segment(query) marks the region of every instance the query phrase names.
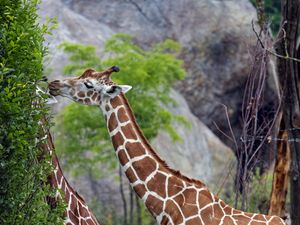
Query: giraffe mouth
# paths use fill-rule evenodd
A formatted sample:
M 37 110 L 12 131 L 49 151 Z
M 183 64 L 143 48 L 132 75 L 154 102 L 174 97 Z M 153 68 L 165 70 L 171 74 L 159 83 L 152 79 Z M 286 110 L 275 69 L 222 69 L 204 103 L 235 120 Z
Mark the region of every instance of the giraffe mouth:
M 57 96 L 61 94 L 60 89 L 61 87 L 61 83 L 57 80 L 53 81 L 48 84 L 49 91 L 49 94 L 53 96 Z
M 59 90 L 57 90 L 49 89 L 49 94 L 53 96 L 57 96 L 60 95 Z

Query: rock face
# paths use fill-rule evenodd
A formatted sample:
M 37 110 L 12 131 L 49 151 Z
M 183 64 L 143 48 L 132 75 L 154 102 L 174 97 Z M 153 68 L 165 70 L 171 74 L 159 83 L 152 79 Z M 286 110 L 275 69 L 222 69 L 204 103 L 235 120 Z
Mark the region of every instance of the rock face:
M 256 18 L 255 10 L 249 0 L 233 0 L 229 1 L 215 0 L 204 0 L 166 1 L 154 0 L 150 1 L 134 0 L 104 0 L 100 1 L 92 0 L 62 0 L 71 9 L 93 21 L 105 24 L 116 32 L 125 32 L 133 35 L 139 43 L 146 47 L 156 42 L 169 38 L 176 40 L 182 44 L 183 48 L 182 54 L 188 74 L 187 78 L 178 84 L 179 89 L 186 99 L 193 113 L 211 129 L 220 135 L 213 123 L 216 122 L 221 129 L 226 132 L 228 128 L 222 104 L 228 106 L 229 116 L 234 129 L 238 127 L 239 111 L 242 100 L 244 84 L 249 71 L 249 51 L 255 40 L 250 22 Z

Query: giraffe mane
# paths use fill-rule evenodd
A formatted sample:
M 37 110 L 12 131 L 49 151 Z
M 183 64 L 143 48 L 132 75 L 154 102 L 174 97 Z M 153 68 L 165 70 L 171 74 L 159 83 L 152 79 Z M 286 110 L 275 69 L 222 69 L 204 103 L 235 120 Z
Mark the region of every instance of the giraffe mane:
M 104 77 L 105 77 L 110 81 L 109 79 L 112 73 L 115 72 L 119 72 L 120 69 L 116 66 L 113 66 L 101 72 L 97 72 L 96 70 L 90 68 L 85 70 L 82 75 L 79 76 L 78 79 L 82 79 L 87 78 L 89 77 L 98 79 Z
M 85 70 L 82 74 L 82 75 L 79 76 L 78 79 L 83 79 L 89 77 L 95 77 L 95 76 L 97 72 L 93 69 L 89 69 Z
M 82 196 L 76 191 L 74 189 L 69 183 L 68 181 L 65 177 L 63 173 L 57 156 L 55 150 L 54 144 L 52 138 L 52 137 L 49 131 L 48 132 L 48 144 L 51 148 L 52 154 L 53 154 L 53 158 L 52 159 L 57 166 L 58 168 L 61 172 L 65 182 L 69 189 L 81 202 L 85 204 L 86 203 Z M 48 151 L 44 149 L 43 151 Z

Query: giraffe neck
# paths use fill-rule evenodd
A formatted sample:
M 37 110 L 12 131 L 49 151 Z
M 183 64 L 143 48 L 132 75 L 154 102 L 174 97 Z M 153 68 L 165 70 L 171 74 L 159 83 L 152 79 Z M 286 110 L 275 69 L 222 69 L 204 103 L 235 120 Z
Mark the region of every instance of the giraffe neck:
M 136 121 L 132 111 L 125 96 L 121 94 L 105 104 L 102 107 L 107 123 L 108 130 L 112 140 L 112 142 L 121 165 L 132 187 L 145 204 L 153 216 L 160 222 L 168 220 L 173 220 L 171 211 L 168 213 L 169 208 L 177 211 L 178 215 L 182 214 L 182 218 L 186 217 L 187 212 L 182 212 L 178 203 L 187 195 L 189 199 L 185 199 L 185 203 L 188 204 L 196 211 L 201 207 L 196 199 L 203 195 L 206 203 L 215 202 L 215 197 L 210 193 L 202 182 L 188 178 L 180 174 L 180 172 L 170 169 L 162 159 L 160 159 L 144 136 Z
M 180 174 L 180 172 L 170 169 L 163 160 L 159 158 L 144 136 L 136 121 L 132 111 L 125 96 L 122 94 L 109 101 L 102 103 L 100 107 L 104 113 L 109 133 L 118 158 L 123 169 L 132 187 L 140 198 L 142 199 L 150 212 L 156 219 L 159 224 L 187 224 L 191 225 L 208 224 L 249 224 L 253 221 L 258 222 L 252 224 L 267 224 L 272 225 L 285 223 L 278 217 L 273 217 L 257 214 L 246 213 L 232 208 L 217 197 L 213 195 L 201 181 L 191 179 Z
M 55 152 L 54 146 L 51 135 L 47 130 L 47 132 L 43 131 L 46 133 L 47 141 L 46 143 L 42 144 L 41 148 L 42 148 L 44 152 L 50 154 L 51 158 L 51 163 L 54 167 L 53 171 L 48 177 L 48 182 L 51 187 L 59 189 L 63 193 L 65 201 L 67 204 L 67 208 L 64 214 L 65 218 L 65 224 L 70 225 L 99 225 L 96 218 L 89 209 L 87 205 L 81 196 L 73 189 L 64 176 L 60 166 L 58 158 Z M 58 190 L 55 198 L 46 198 L 51 207 L 55 207 L 56 204 L 62 197 Z

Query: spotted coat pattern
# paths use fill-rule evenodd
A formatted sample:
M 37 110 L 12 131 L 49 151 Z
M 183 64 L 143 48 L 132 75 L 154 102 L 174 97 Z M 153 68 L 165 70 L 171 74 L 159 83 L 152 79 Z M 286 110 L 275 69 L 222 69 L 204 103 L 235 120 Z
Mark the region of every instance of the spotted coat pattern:
M 209 191 L 205 184 L 197 180 L 191 179 L 168 167 L 164 161 L 158 156 L 144 136 L 136 121 L 128 102 L 124 94 L 118 91 L 123 90 L 128 91 L 128 88 L 116 85 L 110 79 L 110 74 L 119 70 L 117 67 L 112 67 L 104 72 L 97 72 L 88 68 L 79 78 L 71 78 L 67 80 L 57 80 L 50 83 L 49 88 L 52 95 L 59 95 L 67 97 L 77 102 L 93 105 L 99 105 L 104 114 L 110 136 L 118 158 L 123 170 L 136 194 L 141 198 L 150 212 L 156 219 L 159 224 L 168 225 L 282 225 L 286 223 L 278 216 L 270 216 L 253 213 L 249 213 L 234 209 Z
M 216 196 L 213 195 L 201 181 L 191 179 L 180 174 L 180 172 L 170 169 L 163 160 L 160 159 L 145 138 L 137 124 L 127 100 L 123 94 L 112 99 L 101 105 L 102 109 L 106 118 L 108 130 L 112 140 L 113 145 L 124 172 L 128 178 L 131 185 L 137 194 L 144 202 L 147 208 L 156 219 L 159 224 L 177 225 L 181 224 L 192 225 L 239 225 L 243 224 L 254 225 L 281 225 L 285 224 L 283 220 L 276 216 L 270 216 L 253 213 L 248 213 L 232 208 Z

